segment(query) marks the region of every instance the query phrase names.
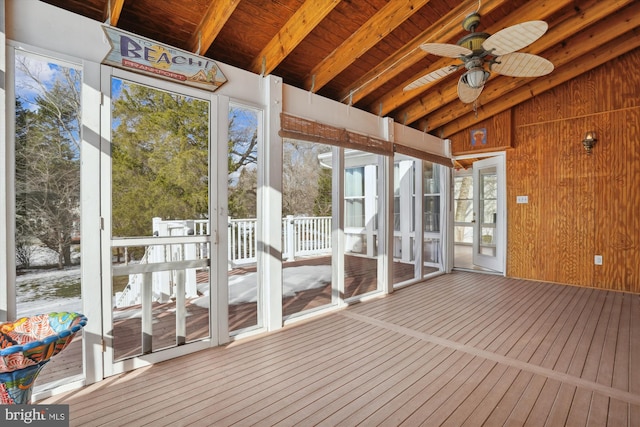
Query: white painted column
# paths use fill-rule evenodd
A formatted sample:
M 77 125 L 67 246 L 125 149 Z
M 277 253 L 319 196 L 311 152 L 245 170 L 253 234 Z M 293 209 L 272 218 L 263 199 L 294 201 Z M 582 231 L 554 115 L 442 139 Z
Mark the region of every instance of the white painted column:
M 211 105 L 211 132 L 214 136 L 210 148 L 209 160 L 213 171 L 209 188 L 210 224 L 210 257 L 211 263 L 209 272 L 210 288 L 210 317 L 212 336 L 212 345 L 223 344 L 229 342 L 228 307 L 229 298 L 228 281 L 229 258 L 230 254 L 227 250 L 229 244 L 228 187 L 228 157 L 229 97 L 221 95 L 213 97 Z
M 389 293 L 393 292 L 393 245 L 394 230 L 393 223 L 394 205 L 393 201 L 394 187 L 394 155 L 382 156 L 379 165 L 378 179 L 379 217 L 378 242 L 378 288 L 385 293 Z M 382 127 L 383 138 L 393 143 L 394 139 L 393 122 L 392 118 L 383 118 Z
M 0 209 L 0 235 L 1 249 L 4 255 L 0 264 L 0 321 L 14 320 L 16 314 L 15 291 L 15 248 L 10 242 L 14 240 L 15 231 L 14 224 L 15 206 L 13 178 L 14 151 L 13 146 L 9 141 L 13 141 L 14 127 L 13 119 L 15 112 L 13 103 L 7 104 L 6 99 L 13 99 L 13 88 L 7 87 L 7 81 L 11 80 L 9 74 L 13 75 L 13 67 L 8 70 L 6 64 L 13 64 L 13 50 L 6 52 L 5 7 L 5 0 L 0 0 L 0 129 L 5 129 L 0 134 L 0 162 L 2 163 L 0 175 L 0 205 L 4 207 Z
M 282 221 L 281 217 L 282 205 L 282 139 L 278 133 L 280 129 L 280 115 L 282 111 L 282 79 L 274 76 L 266 76 L 263 81 L 264 87 L 264 98 L 266 107 L 263 123 L 264 134 L 258 149 L 258 273 L 258 283 L 259 301 L 262 301 L 264 325 L 270 330 L 280 329 L 283 325 L 282 314 Z M 258 314 L 260 319 L 260 306 Z M 259 123 L 259 133 L 261 128 Z
M 344 149 L 337 147 L 332 147 L 332 250 L 332 303 L 340 306 L 345 304 L 342 297 L 345 293 L 345 244 L 344 221 L 345 206 L 344 197 L 344 180 L 345 172 Z
M 413 218 L 415 215 L 415 211 L 413 211 L 413 205 L 412 200 L 414 188 L 412 184 L 413 167 L 414 161 L 410 160 L 404 160 L 399 162 L 399 184 L 400 206 L 400 216 L 401 252 L 401 260 L 408 263 L 412 262 L 411 257 L 411 238 Z
M 102 338 L 103 310 L 101 298 L 95 298 L 103 292 L 103 286 L 111 294 L 111 283 L 102 283 L 101 252 L 101 239 L 109 240 L 110 236 L 103 235 L 101 213 L 101 188 L 100 175 L 95 171 L 100 170 L 101 154 L 101 103 L 103 99 L 101 91 L 101 66 L 98 62 L 82 61 L 82 146 L 81 150 L 82 160 L 80 171 L 81 194 L 81 234 L 82 238 L 81 253 L 81 277 L 83 312 L 89 321 L 83 329 L 84 363 L 84 371 L 87 385 L 102 380 L 104 375 Z M 109 111 L 109 101 L 105 98 L 106 106 L 105 110 Z
M 374 230 L 376 213 L 380 214 L 382 212 L 378 212 L 378 206 L 379 202 L 376 196 L 376 192 L 379 190 L 377 180 L 378 164 L 364 165 L 364 191 L 365 195 L 364 202 L 365 230 L 366 256 L 372 258 L 376 255 L 376 250 Z M 379 193 L 377 197 L 381 197 Z

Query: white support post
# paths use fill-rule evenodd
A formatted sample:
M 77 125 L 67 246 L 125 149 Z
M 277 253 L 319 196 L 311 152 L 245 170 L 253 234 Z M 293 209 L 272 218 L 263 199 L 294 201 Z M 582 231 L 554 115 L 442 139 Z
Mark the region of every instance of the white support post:
M 176 319 L 176 345 L 183 345 L 186 341 L 186 308 L 185 285 L 185 270 L 178 270 L 176 273 L 176 287 L 175 291 L 176 295 L 176 309 L 175 313 Z
M 188 298 L 193 298 L 198 296 L 196 278 L 196 268 L 190 268 L 185 271 L 185 293 Z M 185 244 L 183 258 L 185 260 L 197 260 L 197 244 L 193 243 L 191 244 Z M 193 220 L 187 220 L 185 226 L 185 235 L 196 235 L 195 224 Z
M 285 239 L 286 245 L 284 249 L 286 250 L 286 255 L 284 258 L 289 261 L 293 261 L 295 259 L 296 247 L 296 238 L 294 218 L 291 214 L 286 217 Z
M 13 118 L 15 114 L 14 101 L 7 103 L 7 99 L 13 100 L 13 87 L 6 83 L 12 79 L 8 77 L 14 75 L 12 66 L 7 70 L 6 63 L 13 64 L 14 57 L 12 48 L 5 52 L 6 41 L 5 32 L 5 0 L 0 0 L 0 78 L 0 128 L 5 130 L 0 132 L 0 171 L 0 205 L 7 208 L 0 209 L 0 241 L 3 258 L 0 262 L 0 322 L 12 320 L 16 318 L 15 270 L 15 247 L 11 243 L 14 239 L 15 232 L 14 219 L 15 211 L 13 173 L 14 154 L 13 145 L 8 141 L 13 141 L 15 126 Z
M 393 182 L 392 175 L 394 158 L 391 156 L 381 156 L 378 165 L 379 169 L 378 174 L 378 207 L 379 211 L 378 216 L 378 254 L 377 273 L 378 289 L 386 293 L 391 293 L 393 290 L 393 255 L 392 250 L 393 228 L 392 224 L 393 212 Z
M 415 160 L 416 164 L 415 173 L 415 186 L 416 200 L 413 215 L 415 215 L 415 244 L 414 242 L 415 258 L 414 277 L 423 277 L 423 271 L 424 237 L 424 226 L 423 222 L 424 216 L 423 214 L 424 210 L 424 197 L 425 189 L 423 188 L 424 162 L 420 160 Z
M 376 256 L 376 243 L 374 231 L 375 225 L 376 213 L 379 213 L 377 204 L 378 202 L 376 195 L 378 186 L 377 179 L 377 173 L 378 165 L 364 165 L 365 193 L 365 205 L 364 209 L 365 215 L 365 228 L 366 256 L 372 258 Z
M 393 243 L 394 231 L 393 222 L 394 206 L 393 199 L 394 183 L 393 179 L 394 161 L 394 155 L 389 156 L 383 156 L 379 164 L 380 169 L 378 178 L 379 210 L 380 208 L 378 238 L 379 242 L 378 254 L 379 252 L 378 269 L 378 288 L 387 294 L 393 293 Z M 394 140 L 394 124 L 392 118 L 383 118 L 383 128 L 384 138 L 392 144 Z
M 399 163 L 399 167 L 400 217 L 401 253 L 401 261 L 408 263 L 412 262 L 411 255 L 412 250 L 411 245 L 411 227 L 413 222 L 412 219 L 415 214 L 412 210 L 413 203 L 412 202 L 414 186 L 411 185 L 413 172 L 413 160 L 404 160 Z
M 282 111 L 283 86 L 281 78 L 269 75 L 264 77 L 264 97 L 266 108 L 264 115 L 267 119 L 258 122 L 263 125 L 264 132 L 258 151 L 258 251 L 257 255 L 258 267 L 258 294 L 263 303 L 259 304 L 258 319 L 264 319 L 264 325 L 269 330 L 276 330 L 282 328 L 283 323 L 282 306 L 282 219 L 281 215 L 282 203 L 282 139 L 278 133 L 280 129 L 280 115 Z
M 345 272 L 345 244 L 344 221 L 344 211 L 345 207 L 344 198 L 344 181 L 345 171 L 344 148 L 333 147 L 332 150 L 332 303 L 340 306 L 344 305 L 345 285 L 344 270 Z
M 223 344 L 229 341 L 228 311 L 229 307 L 228 271 L 231 262 L 230 251 L 224 249 L 230 247 L 229 232 L 230 217 L 228 215 L 228 151 L 228 129 L 229 97 L 222 95 L 213 98 L 211 105 L 211 131 L 215 136 L 210 147 L 210 164 L 215 166 L 216 174 L 212 174 L 209 190 L 209 197 L 211 229 L 210 255 L 211 265 L 209 269 L 210 299 L 210 329 L 212 333 L 212 345 Z
M 152 325 L 153 321 L 152 312 L 152 273 L 148 272 L 149 273 L 143 273 L 142 294 L 142 304 L 141 302 L 142 311 L 141 315 L 142 353 L 147 354 L 152 352 L 152 344 L 153 330 Z

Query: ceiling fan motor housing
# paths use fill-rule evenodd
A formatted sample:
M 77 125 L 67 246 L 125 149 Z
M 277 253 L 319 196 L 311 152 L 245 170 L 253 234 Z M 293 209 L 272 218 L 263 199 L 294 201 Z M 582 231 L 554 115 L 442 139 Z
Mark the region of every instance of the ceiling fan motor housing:
M 544 58 L 532 54 L 517 52 L 535 41 L 547 31 L 548 23 L 539 20 L 529 21 L 507 27 L 492 35 L 484 32 L 475 32 L 480 22 L 480 14 L 472 13 L 465 18 L 461 26 L 470 33 L 460 39 L 457 44 L 441 43 L 423 43 L 420 47 L 428 53 L 451 58 L 456 58 L 463 62 L 466 72 L 459 78 L 457 90 L 459 99 L 464 103 L 471 103 L 476 101 L 482 91 L 492 72 L 502 75 L 517 77 L 536 77 L 550 73 L 553 69 L 553 64 Z M 406 86 L 404 90 L 411 90 L 442 78 L 458 70 L 462 65 L 449 65 L 433 71 Z M 489 65 L 490 71 L 484 68 Z
M 471 32 L 475 32 L 475 30 L 478 26 L 480 22 L 480 16 L 477 12 L 473 12 L 468 15 L 465 18 L 462 23 L 462 27 L 467 31 Z
M 461 38 L 457 43 L 459 45 L 473 51 L 475 55 L 481 54 L 484 50 L 482 43 L 491 36 L 490 34 L 482 32 L 475 32 L 480 22 L 480 16 L 477 12 L 473 12 L 464 19 L 462 23 L 463 28 L 471 33 Z
M 458 41 L 457 44 L 470 50 L 474 52 L 474 54 L 479 54 L 485 51 L 482 45 L 482 43 L 490 37 L 490 34 L 481 32 L 475 32 L 465 36 Z

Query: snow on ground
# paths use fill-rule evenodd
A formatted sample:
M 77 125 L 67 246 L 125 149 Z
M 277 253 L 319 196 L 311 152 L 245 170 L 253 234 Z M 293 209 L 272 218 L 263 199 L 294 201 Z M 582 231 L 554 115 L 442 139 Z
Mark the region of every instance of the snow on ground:
M 44 313 L 65 311 L 72 312 L 82 312 L 81 298 L 74 296 L 80 293 L 80 266 L 61 270 L 30 270 L 16 277 L 16 300 L 18 317 L 29 316 Z
M 80 266 L 61 270 L 30 270 L 17 277 L 17 311 L 19 317 L 58 311 L 67 311 L 82 312 L 82 303 L 80 297 L 72 296 L 79 294 L 80 272 Z M 323 287 L 331 281 L 331 265 L 315 265 L 313 266 L 304 266 L 288 267 L 283 270 L 283 297 L 289 297 L 300 291 Z M 242 275 L 234 275 L 229 277 L 229 304 L 235 304 L 257 301 L 257 276 L 255 272 Z M 191 302 L 203 307 L 209 307 L 209 295 L 208 284 L 198 284 L 198 290 L 204 295 Z
M 313 265 L 311 266 L 304 266 L 288 267 L 283 270 L 283 297 L 288 297 L 293 296 L 298 292 L 322 287 L 331 282 L 331 265 Z M 238 304 L 257 301 L 257 273 L 254 272 L 245 274 L 229 276 L 229 304 Z M 196 305 L 206 308 L 209 306 L 208 301 L 209 292 L 208 288 L 208 284 L 198 284 L 198 290 L 203 296 L 192 301 Z

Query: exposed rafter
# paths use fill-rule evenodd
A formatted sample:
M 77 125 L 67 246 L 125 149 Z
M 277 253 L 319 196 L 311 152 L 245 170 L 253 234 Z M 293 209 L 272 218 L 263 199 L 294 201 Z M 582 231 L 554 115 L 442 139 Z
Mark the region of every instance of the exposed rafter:
M 400 107 L 435 85 L 442 82 L 436 82 L 423 86 L 421 89 L 407 92 L 403 90 L 405 86 L 431 71 L 439 69 L 452 64 L 460 63 L 461 62 L 450 58 L 441 58 L 434 62 L 429 69 L 414 75 L 407 79 L 403 83 L 387 93 L 381 98 L 373 102 L 369 107 L 369 111 L 384 115 Z M 496 32 L 511 25 L 528 20 L 541 19 L 550 15 L 573 1 L 574 0 L 555 0 L 557 1 L 544 2 L 536 4 L 528 3 L 518 9 L 516 13 L 507 17 L 502 21 L 490 27 L 487 31 L 490 33 Z M 483 4 L 482 10 L 487 13 L 489 12 L 488 8 L 501 6 L 502 2 L 495 2 L 487 4 Z M 458 27 L 460 27 L 459 19 L 457 20 Z M 402 115 L 406 114 L 403 110 Z
M 276 74 L 288 85 L 315 92 L 376 115 L 392 117 L 395 121 L 440 136 L 463 129 L 549 89 L 565 76 L 578 77 L 587 67 L 575 68 L 593 56 L 602 57 L 601 49 L 609 49 L 612 37 L 623 37 L 620 31 L 625 31 L 636 40 L 639 0 L 379 0 L 288 0 L 266 1 L 216 0 L 38 0 L 162 43 L 196 52 L 219 63 L 263 75 Z M 465 17 L 476 11 L 482 16 L 478 31 L 494 34 L 518 24 L 542 20 L 548 24 L 548 29 L 540 38 L 521 48 L 519 53 L 537 55 L 552 62 L 555 68 L 550 74 L 537 77 L 507 77 L 495 69 L 475 104 L 459 102 L 457 83 L 465 69 L 449 70 L 448 65 L 464 66 L 463 61 L 444 55 L 430 55 L 419 47 L 423 42 L 453 44 L 468 33 L 461 24 Z M 430 73 L 440 78 L 414 90 L 405 92 L 406 85 Z M 360 24 L 347 34 L 344 27 L 356 22 Z
M 636 29 L 609 42 L 600 49 L 594 51 L 589 55 L 583 55 L 567 66 L 563 67 L 552 76 L 536 79 L 507 93 L 497 102 L 492 102 L 478 109 L 477 113 L 467 113 L 458 117 L 453 121 L 449 121 L 439 130 L 439 134 L 446 138 L 478 122 L 515 106 L 537 95 L 549 90 L 580 75 L 636 48 L 640 47 L 640 31 Z
M 577 13 L 572 17 L 551 28 L 544 37 L 531 46 L 530 53 L 537 54 L 559 43 L 564 43 L 571 34 L 575 33 L 576 29 L 588 28 L 583 41 L 573 45 L 568 54 L 552 55 L 544 55 L 558 68 L 573 59 L 592 51 L 596 39 L 600 43 L 605 43 L 618 35 L 623 27 L 627 31 L 633 28 L 632 24 L 621 24 L 614 28 L 610 24 L 611 19 L 624 20 L 627 15 L 628 11 L 611 15 L 607 19 L 603 20 L 611 11 L 612 4 L 608 2 L 599 2 L 601 6 L 594 5 L 589 14 Z M 465 105 L 457 101 L 457 82 L 446 81 L 438 92 L 438 96 L 428 95 L 400 110 L 396 115 L 396 119 L 402 119 L 409 123 L 413 123 L 428 115 L 428 122 L 430 130 L 441 125 L 452 118 L 443 111 L 450 111 L 454 114 L 464 114 L 470 111 L 473 107 L 469 105 Z M 481 103 L 490 102 L 492 94 L 498 92 L 503 93 L 531 81 L 531 79 L 504 77 L 496 77 L 490 81 L 482 95 Z M 617 10 L 626 4 L 633 3 L 633 0 L 622 0 L 615 5 Z M 627 19 L 634 21 L 639 18 L 637 14 Z M 436 115 L 431 113 L 439 109 L 441 113 Z M 448 106 L 449 102 L 454 105 Z M 589 27 L 595 23 L 593 28 Z
M 309 75 L 305 79 L 304 86 L 308 90 L 318 91 L 332 79 L 354 62 L 357 58 L 368 50 L 426 4 L 430 0 L 396 0 L 388 3 L 364 24 L 356 32 L 337 48 L 319 64 L 313 68 Z
M 110 0 L 107 4 L 107 20 L 110 25 L 115 27 L 117 24 L 124 4 L 124 0 Z
M 342 0 L 307 0 L 295 13 L 280 30 L 276 36 L 268 43 L 254 60 L 251 65 L 251 71 L 260 74 L 270 74 L 298 45 L 337 5 Z
M 202 54 L 207 51 L 236 8 L 241 0 L 212 0 L 204 16 L 198 26 L 195 32 L 191 37 L 188 43 L 188 49 L 193 52 L 198 52 Z
M 387 81 L 401 73 L 427 55 L 419 46 L 426 41 L 437 41 L 444 42 L 448 41 L 463 31 L 460 22 L 466 14 L 475 10 L 478 4 L 477 0 L 467 0 L 437 21 L 434 25 L 430 26 L 391 56 L 350 85 L 340 95 L 341 100 L 346 101 L 351 95 L 351 101 L 355 103 L 371 93 Z M 483 10 L 488 13 L 508 0 L 490 0 L 483 2 Z

